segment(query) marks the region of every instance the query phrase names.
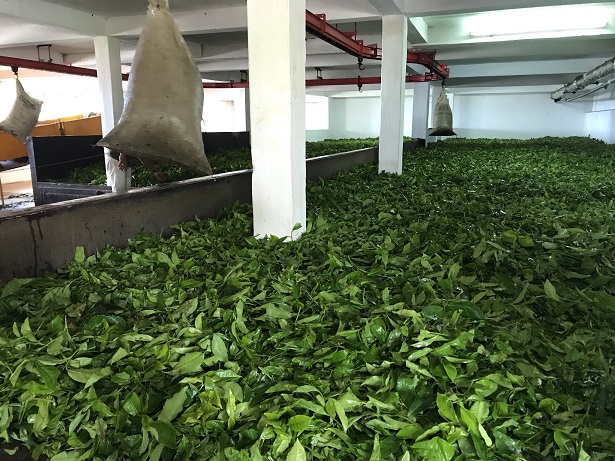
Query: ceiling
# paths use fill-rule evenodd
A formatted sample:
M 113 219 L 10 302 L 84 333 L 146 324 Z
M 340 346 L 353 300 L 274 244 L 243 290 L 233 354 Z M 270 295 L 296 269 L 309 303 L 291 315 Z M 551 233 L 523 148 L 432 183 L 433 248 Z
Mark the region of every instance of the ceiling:
M 446 81 L 449 88 L 550 85 L 560 86 L 569 82 L 571 77 L 583 73 L 615 56 L 615 2 L 593 2 L 582 0 L 468 0 L 454 2 L 445 0 L 306 0 L 306 7 L 314 13 L 326 13 L 328 22 L 345 31 L 357 31 L 357 38 L 368 44 L 382 44 L 382 15 L 387 14 L 405 14 L 408 18 L 408 40 L 411 47 L 437 51 L 436 59 L 451 66 L 451 77 Z M 95 64 L 93 35 L 110 35 L 120 38 L 122 63 L 130 67 L 147 7 L 147 0 L 3 0 L 0 5 L 0 55 L 37 59 L 37 44 L 50 44 L 53 61 L 92 68 Z M 254 0 L 170 0 L 171 11 L 195 56 L 204 79 L 239 81 L 242 70 L 248 69 L 247 14 L 246 2 Z M 366 68 L 360 72 L 356 59 L 307 34 L 307 78 L 316 78 L 316 68 L 321 68 L 323 78 L 374 76 L 380 75 L 380 61 L 365 61 Z M 426 72 L 419 66 L 411 66 L 409 73 Z M 526 30 L 517 31 L 512 24 L 522 25 Z M 341 88 L 329 88 L 332 93 Z
M 51 0 L 46 2 L 96 15 L 108 17 L 144 14 L 146 12 L 148 3 L 147 0 Z M 242 7 L 246 5 L 246 0 L 170 0 L 170 6 L 173 11 L 193 11 L 203 9 L 213 9 L 235 7 Z

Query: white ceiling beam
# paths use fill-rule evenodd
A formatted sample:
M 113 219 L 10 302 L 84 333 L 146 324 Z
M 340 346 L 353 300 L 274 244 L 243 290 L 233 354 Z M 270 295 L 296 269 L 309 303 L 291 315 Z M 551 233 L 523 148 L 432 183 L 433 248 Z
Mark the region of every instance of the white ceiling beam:
M 105 18 L 39 0 L 2 0 L 0 3 L 0 14 L 14 18 L 20 19 L 27 22 L 42 25 L 51 26 L 89 36 L 106 35 L 106 23 Z
M 593 31 L 591 35 L 584 35 L 584 31 L 561 31 L 539 32 L 540 38 L 532 38 L 532 34 L 509 35 L 477 37 L 470 36 L 467 27 L 461 23 L 457 22 L 449 25 L 431 27 L 429 31 L 429 38 L 428 42 L 430 46 L 438 46 L 451 44 L 455 45 L 470 44 L 475 45 L 478 49 L 482 44 L 496 42 L 514 42 L 516 46 L 524 46 L 523 43 L 530 40 L 569 39 L 573 38 L 582 40 L 600 38 L 610 38 L 615 37 L 615 25 L 608 25 L 599 31 Z
M 597 3 L 605 3 L 594 0 L 458 0 L 454 1 L 448 0 L 405 0 L 405 13 L 411 16 L 425 16 L 468 13 L 499 10 L 549 6 L 573 5 Z
M 236 7 L 234 8 L 225 8 L 206 10 L 174 12 L 173 15 L 178 27 L 183 34 L 196 34 L 226 32 L 245 30 L 247 27 L 247 11 L 245 7 Z M 107 30 L 109 35 L 124 37 L 139 37 L 145 21 L 145 15 L 136 15 L 134 16 L 128 16 L 108 18 L 107 23 Z
M 176 22 L 181 32 L 186 35 L 241 31 L 247 30 L 247 7 L 234 7 L 232 8 L 204 9 L 193 11 L 182 11 L 173 13 Z M 332 23 L 359 22 L 380 18 L 378 11 L 366 0 L 338 0 L 334 2 L 322 0 L 312 0 L 307 2 L 309 10 L 316 14 L 326 13 L 327 20 Z M 112 17 L 107 19 L 107 29 L 108 35 L 123 37 L 138 37 L 145 22 L 145 15 L 133 15 L 135 16 Z M 272 22 L 276 19 L 272 17 Z
M 419 17 L 409 18 L 408 29 L 408 41 L 412 44 L 420 44 L 425 43 L 429 41 L 429 26 L 423 18 Z
M 90 67 L 96 67 L 96 60 L 95 53 L 70 53 L 64 55 L 64 63 L 77 66 Z M 136 48 L 125 48 L 120 50 L 120 57 L 122 65 L 131 65 L 134 59 Z M 189 41 L 186 42 L 195 59 L 199 59 L 203 56 L 201 44 Z
M 375 6 L 371 4 L 369 0 L 338 0 L 334 1 L 328 0 L 306 0 L 306 8 L 314 14 L 326 14 L 327 21 L 335 23 L 354 22 L 376 19 L 380 19 L 382 15 Z M 380 0 L 385 2 L 388 0 Z M 400 0 L 399 3 L 403 2 Z
M 542 60 L 569 59 L 591 57 L 600 57 L 613 54 L 612 40 L 597 39 L 589 40 L 574 39 L 527 40 L 522 43 L 498 42 L 484 43 L 479 46 L 468 44 L 438 46 L 436 59 L 442 63 L 447 63 L 451 66 L 472 63 L 489 63 L 494 66 L 502 62 L 521 59 L 528 60 Z M 590 48 L 591 54 L 587 53 Z
M 248 58 L 248 50 L 247 41 L 238 39 L 221 44 L 218 43 L 206 44 L 202 46 L 202 61 L 209 59 L 225 59 Z M 342 51 L 318 38 L 308 36 L 306 43 L 307 54 L 316 54 L 343 53 Z M 381 41 L 381 35 L 360 35 L 356 38 L 363 40 L 365 44 L 378 43 Z
M 357 75 L 359 72 L 357 58 L 343 53 L 334 53 L 330 54 L 308 55 L 306 59 L 306 68 L 322 67 L 323 69 L 327 67 L 352 66 L 357 65 Z M 248 58 L 239 58 L 237 59 L 207 60 L 197 60 L 197 65 L 202 73 L 217 72 L 239 71 L 248 69 Z M 370 60 L 364 60 L 363 63 L 366 67 L 375 66 L 380 66 L 380 61 Z
M 0 35 L 0 49 L 19 47 L 33 47 L 40 44 L 56 43 L 83 37 L 74 32 L 63 30 L 58 28 L 28 23 L 21 23 L 23 24 L 12 26 L 3 26 Z
M 509 77 L 527 75 L 545 75 L 568 74 L 574 73 L 581 74 L 590 70 L 601 64 L 612 56 L 606 55 L 602 57 L 558 60 L 518 61 L 509 61 L 501 63 L 492 63 L 456 65 L 451 67 L 451 76 L 458 78 L 481 77 Z
M 404 4 L 404 0 L 369 0 L 370 4 L 372 4 L 383 16 L 388 15 L 398 15 L 403 13 L 405 7 Z
M 500 87 L 529 86 L 554 85 L 562 85 L 575 78 L 576 74 L 554 74 L 532 75 L 506 76 L 480 77 L 448 78 L 446 84 L 447 89 L 485 87 Z

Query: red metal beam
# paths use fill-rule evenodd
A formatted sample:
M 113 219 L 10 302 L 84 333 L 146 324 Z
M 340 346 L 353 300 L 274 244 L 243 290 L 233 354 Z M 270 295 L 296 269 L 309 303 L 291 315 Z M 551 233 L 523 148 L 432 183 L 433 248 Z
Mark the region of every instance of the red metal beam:
M 355 85 L 359 87 L 370 84 L 381 84 L 381 77 L 359 77 L 352 78 L 322 79 L 306 80 L 306 87 L 325 86 L 351 85 Z M 441 78 L 437 75 L 429 73 L 422 75 L 414 75 L 406 77 L 406 83 L 417 82 L 421 82 L 438 80 Z
M 450 74 L 449 67 L 445 64 L 441 64 L 435 59 L 436 51 L 431 51 L 409 50 L 407 54 L 407 63 L 414 63 L 422 65 L 438 75 L 442 78 L 448 78 Z
M 381 77 L 359 77 L 348 78 L 326 79 L 310 79 L 305 81 L 306 87 L 328 86 L 351 85 L 355 85 L 360 87 L 364 85 L 375 84 L 381 84 Z M 249 88 L 249 82 L 203 82 L 203 88 Z M 422 82 L 439 80 L 440 78 L 437 74 L 429 73 L 421 75 L 406 76 L 406 83 L 417 82 Z
M 216 88 L 249 88 L 249 82 L 203 82 L 203 88 L 211 89 Z
M 381 59 L 380 49 L 375 45 L 364 45 L 363 40 L 356 40 L 356 32 L 343 32 L 327 23 L 325 14 L 316 15 L 306 9 L 306 29 L 315 36 L 362 60 L 363 58 L 372 59 Z M 75 75 L 97 77 L 97 70 L 85 68 L 62 64 L 58 64 L 10 57 L 0 56 L 0 65 L 10 66 Z M 443 79 L 449 77 L 449 67 L 445 64 L 441 64 L 435 59 L 436 51 L 409 50 L 407 54 L 407 62 L 422 65 L 438 76 Z M 204 83 L 203 88 L 246 88 L 243 81 L 238 83 Z M 128 74 L 122 74 L 122 80 L 128 80 Z
M 376 59 L 381 59 L 380 51 L 376 45 L 364 45 L 363 40 L 355 40 L 356 32 L 352 33 L 343 32 L 327 23 L 325 14 L 314 14 L 306 9 L 306 30 L 313 35 L 334 46 L 350 54 L 359 58 Z
M 357 32 L 343 32 L 327 23 L 325 14 L 314 14 L 306 9 L 306 29 L 313 35 L 351 55 L 358 57 L 359 60 L 366 59 L 382 59 L 381 50 L 375 45 L 364 45 L 363 40 L 356 40 Z M 407 63 L 415 63 L 425 66 L 429 71 L 438 75 L 442 78 L 449 78 L 449 69 L 447 65 L 441 64 L 435 59 L 436 51 L 431 51 L 409 50 L 407 54 Z
M 51 72 L 82 76 L 97 77 L 97 71 L 94 69 L 79 67 L 69 65 L 44 62 L 18 58 L 4 56 L 0 56 L 0 66 L 5 66 L 14 67 Z M 128 80 L 128 74 L 122 74 L 122 80 Z

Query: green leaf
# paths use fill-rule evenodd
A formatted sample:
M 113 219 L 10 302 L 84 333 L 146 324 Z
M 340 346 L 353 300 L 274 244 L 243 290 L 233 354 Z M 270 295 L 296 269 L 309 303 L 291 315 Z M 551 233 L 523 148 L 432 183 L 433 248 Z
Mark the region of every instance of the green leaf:
M 313 419 L 312 417 L 303 415 L 297 415 L 290 418 L 288 424 L 291 430 L 298 434 L 299 434 L 306 430 L 309 426 Z
M 40 377 L 48 388 L 53 391 L 58 388 L 58 379 L 60 375 L 60 370 L 56 367 L 41 364 L 40 362 L 36 362 L 36 368 Z
M 51 356 L 57 356 L 61 354 L 63 346 L 63 337 L 59 337 L 55 339 L 47 346 L 47 353 Z
M 347 431 L 349 427 L 349 422 L 345 412 L 344 408 L 340 402 L 336 400 L 332 400 L 335 407 L 335 410 L 340 421 L 342 425 L 344 432 L 348 432 Z
M 436 401 L 439 413 L 443 417 L 449 421 L 455 422 L 459 421 L 452 402 L 449 397 L 443 394 L 438 394 Z
M 83 246 L 77 246 L 75 251 L 75 255 L 74 260 L 78 263 L 83 263 L 85 260 L 85 251 Z
M 20 332 L 22 336 L 30 341 L 35 342 L 37 342 L 37 340 L 33 334 L 30 325 L 29 320 L 30 319 L 26 318 L 20 329 Z
M 176 448 L 176 441 L 177 433 L 174 427 L 170 423 L 163 421 L 154 421 L 149 425 L 154 432 L 154 436 L 158 442 L 166 447 L 173 449 Z
M 74 451 L 68 452 L 64 451 L 64 452 L 58 454 L 52 457 L 50 461 L 77 461 L 80 459 L 80 455 L 78 452 Z
M 504 454 L 515 456 L 522 454 L 522 451 L 519 445 L 520 444 L 508 436 L 501 430 L 494 429 L 493 433 L 495 438 L 495 445 L 498 452 Z
M 583 447 L 581 447 L 579 451 L 578 460 L 579 461 L 591 461 L 591 456 L 585 451 Z
M 38 412 L 35 417 L 33 427 L 33 432 L 36 434 L 41 434 L 47 427 L 49 423 L 49 409 L 50 401 L 45 399 L 40 399 L 37 404 L 38 408 Z
M 453 457 L 455 453 L 455 449 L 453 445 L 439 437 L 436 437 L 429 440 L 415 443 L 412 447 L 427 461 L 450 461 Z
M 475 248 L 475 249 L 472 256 L 475 259 L 481 256 L 485 250 L 487 245 L 485 240 L 482 240 Z
M 399 439 L 415 439 L 425 431 L 419 424 L 413 423 L 415 424 L 409 424 L 400 430 L 396 435 Z
M 549 280 L 547 279 L 544 284 L 544 291 L 547 297 L 556 301 L 560 301 L 560 299 L 555 288 Z
M 484 422 L 488 418 L 489 414 L 489 404 L 484 401 L 477 401 L 471 406 L 470 410 L 475 416 L 478 423 L 480 424 Z
M 172 373 L 176 375 L 183 375 L 192 374 L 197 372 L 201 370 L 202 365 L 205 359 L 203 352 L 193 352 L 184 355 L 180 358 L 179 362 L 173 367 Z
M 84 383 L 86 388 L 90 387 L 101 379 L 112 374 L 112 370 L 109 367 L 101 369 L 98 368 L 94 369 L 68 369 L 67 372 L 70 377 L 75 381 L 80 383 Z
M 162 455 L 162 453 L 165 447 L 163 444 L 158 444 L 154 450 L 152 452 L 148 460 L 149 461 L 159 461 Z
M 447 375 L 452 382 L 456 382 L 454 381 L 456 380 L 458 375 L 457 368 L 453 365 L 449 363 L 445 362 L 442 364 Z
M 465 409 L 463 405 L 460 405 L 459 409 L 460 411 L 460 416 L 461 420 L 471 433 L 477 436 L 479 436 L 478 422 L 475 415 L 469 410 Z
M 109 361 L 109 365 L 115 364 L 115 363 L 129 355 L 129 354 L 124 348 L 120 347 Z
M 448 274 L 448 278 L 451 279 L 456 279 L 458 275 L 460 270 L 460 266 L 459 263 L 454 263 L 450 268 Z
M 217 334 L 213 334 L 212 339 L 212 352 L 214 356 L 220 361 L 224 363 L 228 361 L 228 351 L 224 341 L 221 336 Z
M 173 421 L 183 410 L 183 406 L 187 398 L 187 393 L 190 387 L 184 387 L 165 402 L 164 406 L 157 419 L 161 421 L 169 422 Z
M 307 456 L 304 448 L 300 441 L 296 440 L 295 444 L 293 446 L 286 457 L 286 461 L 307 461 Z
M 568 434 L 561 431 L 557 430 L 554 433 L 554 440 L 559 448 L 558 453 L 560 455 L 569 455 L 574 452 L 574 448 L 573 443 Z
M 34 279 L 20 278 L 16 278 L 9 281 L 2 287 L 2 291 L 0 293 L 0 299 L 10 296 L 19 292 L 21 288 L 27 286 Z
M 375 434 L 372 451 L 369 461 L 380 461 L 382 460 L 382 456 L 380 446 L 379 434 Z
M 124 403 L 123 408 L 129 415 L 134 416 L 138 415 L 142 410 L 142 406 L 141 401 L 138 395 L 133 391 L 129 396 Z
M 539 408 L 544 411 L 550 415 L 552 415 L 556 412 L 560 405 L 558 402 L 553 399 L 549 398 L 544 398 L 546 399 L 542 399 L 539 403 Z

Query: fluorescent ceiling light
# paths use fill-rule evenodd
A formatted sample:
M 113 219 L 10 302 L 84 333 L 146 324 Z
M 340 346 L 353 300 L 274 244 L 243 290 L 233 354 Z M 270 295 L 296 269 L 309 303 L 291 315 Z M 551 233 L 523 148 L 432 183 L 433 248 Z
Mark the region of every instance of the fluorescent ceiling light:
M 529 8 L 482 13 L 468 17 L 464 22 L 464 26 L 470 36 L 479 37 L 528 34 L 556 32 L 593 30 L 594 31 L 604 29 L 615 13 L 612 9 L 604 6 L 593 6 L 564 6 Z

